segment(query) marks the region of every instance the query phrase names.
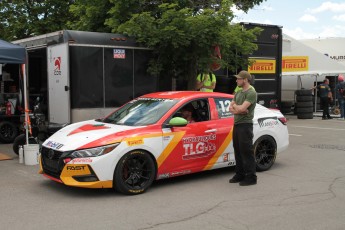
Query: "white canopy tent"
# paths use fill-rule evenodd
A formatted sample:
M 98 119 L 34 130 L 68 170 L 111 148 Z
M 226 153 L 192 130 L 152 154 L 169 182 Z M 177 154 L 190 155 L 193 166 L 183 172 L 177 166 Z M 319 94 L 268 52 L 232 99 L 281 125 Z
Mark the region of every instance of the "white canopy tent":
M 294 91 L 303 88 L 309 89 L 313 87 L 317 82 L 322 82 L 325 77 L 332 77 L 336 78 L 340 74 L 344 74 L 345 70 L 344 66 L 314 49 L 292 38 L 285 34 L 283 34 L 283 57 L 299 57 L 308 56 L 308 66 L 307 70 L 299 71 L 295 71 L 285 72 L 283 68 L 282 77 L 282 101 L 287 100 L 294 101 Z

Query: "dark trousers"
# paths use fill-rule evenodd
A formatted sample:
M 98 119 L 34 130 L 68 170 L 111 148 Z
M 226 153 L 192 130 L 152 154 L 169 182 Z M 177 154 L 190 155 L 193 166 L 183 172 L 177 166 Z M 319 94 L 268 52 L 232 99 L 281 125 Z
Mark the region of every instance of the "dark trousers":
M 320 104 L 323 110 L 323 116 L 321 117 L 326 118 L 330 118 L 329 109 L 329 98 L 327 97 L 320 97 Z
M 253 124 L 249 123 L 242 124 L 238 124 L 234 125 L 233 136 L 233 145 L 235 153 L 236 167 L 236 174 L 242 175 L 248 177 L 256 177 L 256 164 L 254 155 L 253 144 Z

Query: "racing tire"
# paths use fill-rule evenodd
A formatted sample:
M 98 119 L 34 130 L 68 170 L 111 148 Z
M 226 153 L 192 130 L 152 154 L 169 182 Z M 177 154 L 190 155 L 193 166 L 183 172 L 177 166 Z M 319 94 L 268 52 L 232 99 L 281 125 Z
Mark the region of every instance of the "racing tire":
M 313 119 L 313 113 L 300 113 L 302 114 L 297 114 L 297 118 L 300 119 Z
M 313 99 L 311 95 L 309 96 L 297 96 L 296 99 L 297 102 L 312 102 Z
M 15 154 L 19 155 L 19 146 L 22 146 L 26 144 L 26 135 L 24 134 L 20 134 L 20 135 L 16 137 L 13 143 L 13 146 L 12 147 Z M 32 137 L 29 137 L 29 144 L 38 144 L 36 140 Z
M 286 108 L 282 107 L 284 108 L 280 109 L 281 113 L 286 114 L 293 112 L 292 111 L 292 109 L 290 108 Z
M 291 113 L 292 111 L 292 107 L 294 103 L 295 102 L 289 101 L 282 101 L 281 103 L 281 107 L 280 111 L 284 114 Z
M 254 144 L 254 150 L 256 165 L 256 169 L 258 172 L 265 171 L 271 168 L 275 161 L 277 153 L 277 146 L 275 140 L 270 136 L 261 136 Z
M 297 101 L 296 106 L 297 110 L 299 108 L 307 108 L 312 107 L 313 109 L 313 102 L 311 101 L 307 102 L 298 102 Z
M 296 90 L 295 93 L 297 96 L 311 96 L 312 94 L 312 90 L 304 89 L 300 89 L 302 90 Z
M 136 150 L 126 154 L 121 158 L 116 167 L 114 175 L 114 182 L 113 187 L 119 192 L 128 195 L 135 195 L 143 193 L 148 189 L 153 182 L 155 178 L 156 174 L 156 166 L 154 161 L 152 157 L 146 152 L 142 150 Z
M 0 121 L 0 142 L 3 143 L 9 143 L 13 142 L 16 137 L 18 134 L 18 129 L 15 124 L 11 123 L 13 122 L 6 121 L 2 121 L 1 123 Z
M 314 109 L 313 107 L 309 107 L 299 108 L 297 106 L 296 111 L 297 114 L 307 113 L 310 114 L 308 113 L 313 113 Z

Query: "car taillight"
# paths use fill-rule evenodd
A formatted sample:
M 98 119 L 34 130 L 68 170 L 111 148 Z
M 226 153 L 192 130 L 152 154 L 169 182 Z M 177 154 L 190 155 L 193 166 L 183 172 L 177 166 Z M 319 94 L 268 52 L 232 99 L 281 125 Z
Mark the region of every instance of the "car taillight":
M 281 117 L 277 119 L 284 125 L 287 125 L 287 120 L 288 122 L 287 118 L 283 117 Z

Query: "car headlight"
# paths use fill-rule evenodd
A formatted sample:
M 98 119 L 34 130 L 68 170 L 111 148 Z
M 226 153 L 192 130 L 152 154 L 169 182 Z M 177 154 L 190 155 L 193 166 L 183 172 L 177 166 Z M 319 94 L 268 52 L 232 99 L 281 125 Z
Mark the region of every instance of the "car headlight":
M 117 143 L 115 144 L 104 146 L 93 148 L 87 149 L 77 150 L 71 153 L 70 157 L 74 158 L 78 158 L 95 157 L 100 156 L 106 154 L 110 152 L 117 147 L 120 143 Z

